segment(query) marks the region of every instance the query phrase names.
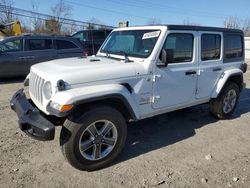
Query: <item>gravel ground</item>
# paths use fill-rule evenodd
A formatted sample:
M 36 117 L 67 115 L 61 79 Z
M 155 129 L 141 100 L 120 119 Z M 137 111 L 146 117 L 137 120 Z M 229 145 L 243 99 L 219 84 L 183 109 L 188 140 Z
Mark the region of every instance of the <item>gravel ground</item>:
M 247 87 L 242 94 L 240 100 L 239 105 L 233 117 L 229 120 L 218 121 L 209 114 L 207 105 L 202 105 L 173 112 L 153 118 L 129 125 L 128 130 L 128 137 L 126 145 L 120 156 L 108 167 L 98 171 L 90 172 L 79 171 L 73 168 L 66 162 L 61 153 L 59 145 L 59 139 L 60 127 L 56 127 L 56 135 L 55 140 L 48 142 L 42 142 L 34 140 L 30 138 L 19 130 L 15 113 L 9 107 L 9 101 L 14 92 L 23 86 L 21 80 L 4 80 L 0 85 L 0 187 L 6 188 L 17 187 L 113 187 L 213 187 L 250 187 L 250 79 L 250 72 L 246 72 L 245 77 Z

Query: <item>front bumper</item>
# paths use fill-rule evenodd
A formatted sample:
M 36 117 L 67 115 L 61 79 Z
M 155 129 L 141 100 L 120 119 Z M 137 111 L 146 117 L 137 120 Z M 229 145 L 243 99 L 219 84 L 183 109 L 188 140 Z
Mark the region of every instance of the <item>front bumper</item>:
M 19 89 L 13 96 L 10 102 L 11 109 L 15 111 L 16 112 L 19 119 L 18 121 L 20 129 L 29 135 L 38 140 L 46 141 L 48 140 L 52 140 L 54 139 L 55 131 L 55 126 L 49 121 L 43 117 L 38 109 L 33 107 L 26 97 L 24 91 L 23 93 L 23 89 Z

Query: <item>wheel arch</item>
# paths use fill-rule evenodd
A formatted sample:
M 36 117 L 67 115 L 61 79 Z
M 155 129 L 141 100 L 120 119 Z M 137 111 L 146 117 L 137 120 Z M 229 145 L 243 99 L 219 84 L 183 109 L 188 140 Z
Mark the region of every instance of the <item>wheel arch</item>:
M 233 82 L 237 84 L 241 93 L 242 89 L 243 91 L 243 75 L 242 71 L 238 70 L 240 71 L 235 71 L 231 72 L 223 73 L 225 75 L 222 75 L 220 80 L 217 83 L 212 93 L 211 99 L 212 98 L 217 98 L 220 94 L 223 89 L 228 82 Z
M 75 107 L 67 114 L 67 117 L 77 113 L 81 111 L 81 113 L 86 110 L 94 106 L 101 105 L 105 105 L 113 107 L 117 110 L 122 113 L 127 120 L 134 120 L 134 121 L 138 120 L 140 116 L 140 112 L 136 102 L 136 97 L 130 85 L 122 83 L 124 84 L 116 84 L 98 85 L 80 88 L 77 88 L 60 92 L 59 92 L 53 97 L 52 101 L 61 104 L 71 104 Z
M 79 101 L 75 104 L 75 108 L 72 113 L 81 113 L 97 106 L 99 106 L 106 105 L 114 108 L 120 112 L 124 117 L 127 121 L 137 121 L 138 119 L 133 109 L 128 101 L 123 95 L 119 94 L 109 94 L 103 96 L 95 97 L 87 99 L 82 99 L 84 100 Z

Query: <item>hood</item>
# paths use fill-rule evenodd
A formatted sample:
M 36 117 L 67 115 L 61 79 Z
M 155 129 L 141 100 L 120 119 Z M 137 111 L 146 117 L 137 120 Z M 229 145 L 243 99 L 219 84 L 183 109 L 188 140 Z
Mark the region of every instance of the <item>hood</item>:
M 118 60 L 105 57 L 90 57 L 84 58 L 77 57 L 71 58 L 59 59 L 37 64 L 31 67 L 31 71 L 37 74 L 46 80 L 50 80 L 50 81 L 55 83 L 61 79 L 65 81 L 68 85 L 76 84 L 80 84 L 90 82 L 107 80 L 112 79 L 119 79 L 119 78 L 135 76 L 136 74 L 137 66 L 139 66 L 137 70 L 141 70 L 141 63 L 131 62 L 126 63 L 122 60 Z

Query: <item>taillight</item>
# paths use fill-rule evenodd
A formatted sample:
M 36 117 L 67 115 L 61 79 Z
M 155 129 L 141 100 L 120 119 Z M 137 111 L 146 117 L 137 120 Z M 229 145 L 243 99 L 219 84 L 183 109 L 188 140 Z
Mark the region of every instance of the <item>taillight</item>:
M 86 49 L 83 50 L 83 55 L 86 56 L 88 56 L 88 50 Z

